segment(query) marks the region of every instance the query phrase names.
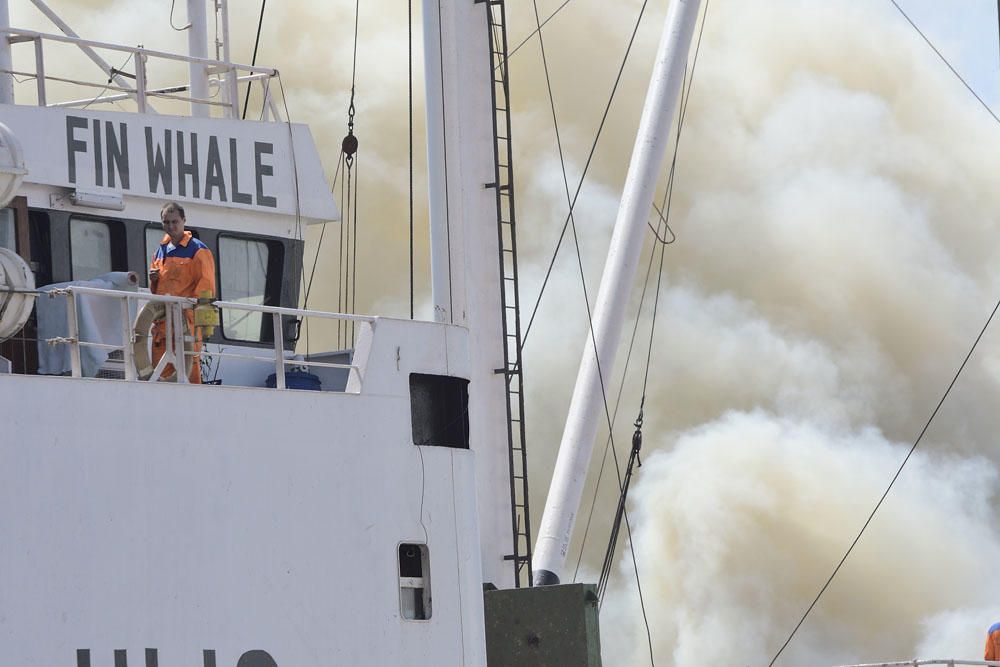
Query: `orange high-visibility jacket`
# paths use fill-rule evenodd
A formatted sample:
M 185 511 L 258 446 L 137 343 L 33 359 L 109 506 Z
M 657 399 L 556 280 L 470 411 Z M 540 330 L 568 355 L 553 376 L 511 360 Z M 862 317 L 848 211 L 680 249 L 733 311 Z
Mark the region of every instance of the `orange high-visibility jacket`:
M 151 267 L 159 270 L 159 278 L 156 284 L 151 286 L 152 291 L 157 294 L 187 297 L 198 297 L 202 291 L 210 291 L 214 299 L 215 293 L 215 262 L 211 252 L 204 243 L 193 237 L 190 231 L 185 231 L 180 244 L 168 251 L 169 236 L 165 235 L 152 260 Z
M 984 660 L 991 661 L 996 661 L 1000 660 L 1000 622 L 994 624 L 989 628 L 986 643 Z
M 185 231 L 182 239 L 178 245 L 168 250 L 170 239 L 166 234 L 152 259 L 151 268 L 159 269 L 159 281 L 149 286 L 155 294 L 188 297 L 198 297 L 205 291 L 210 292 L 213 299 L 216 295 L 215 264 L 213 255 L 204 243 L 193 237 L 190 231 Z M 152 361 L 155 366 L 165 353 L 166 346 L 164 321 L 156 321 L 153 328 Z M 197 384 L 201 382 L 200 357 L 195 355 L 188 381 Z M 188 310 L 186 316 L 189 331 L 195 334 L 194 352 L 199 352 L 201 348 L 200 338 L 195 331 L 192 311 Z M 167 364 L 162 373 L 164 379 L 172 377 L 175 372 L 172 364 Z

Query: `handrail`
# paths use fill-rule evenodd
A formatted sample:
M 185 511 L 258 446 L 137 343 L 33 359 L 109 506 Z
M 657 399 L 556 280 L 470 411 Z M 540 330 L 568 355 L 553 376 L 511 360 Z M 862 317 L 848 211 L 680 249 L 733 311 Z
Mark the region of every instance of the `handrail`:
M 125 360 L 126 381 L 137 381 L 132 352 L 132 347 L 136 340 L 127 303 L 131 301 L 157 302 L 166 304 L 168 308 L 165 336 L 167 350 L 153 372 L 152 380 L 158 379 L 166 364 L 173 363 L 176 368 L 184 368 L 181 358 L 187 355 L 196 357 L 196 353 L 183 351 L 183 336 L 176 336 L 175 323 L 183 323 L 182 311 L 199 305 L 196 298 L 107 289 L 78 285 L 47 289 L 22 289 L 0 286 L 0 292 L 13 292 L 34 298 L 64 296 L 67 300 L 67 336 L 44 339 L 50 345 L 71 345 L 71 377 L 82 377 L 81 347 L 89 347 L 122 352 Z M 216 352 L 198 352 L 207 356 L 270 363 L 275 363 L 276 389 L 285 389 L 285 366 L 295 366 L 341 369 L 360 375 L 361 369 L 358 365 L 285 358 L 284 339 L 281 316 L 343 320 L 372 326 L 376 321 L 377 317 L 216 300 L 210 303 L 217 308 L 272 314 L 274 327 L 273 357 Z M 80 340 L 76 296 L 90 296 L 119 299 L 122 304 L 123 345 Z M 182 372 L 177 372 L 178 382 L 187 383 L 187 376 Z
M 1000 661 L 967 660 L 953 659 L 918 659 L 903 661 L 870 663 L 851 665 L 846 665 L 841 667 L 919 667 L 925 665 L 944 665 L 948 667 L 965 666 L 979 666 L 1000 667 Z
M 369 316 L 350 314 L 331 313 L 322 311 L 297 309 L 293 308 L 240 303 L 236 302 L 217 301 L 213 304 L 221 308 L 233 308 L 257 312 L 295 316 L 306 316 L 329 319 L 334 319 L 372 323 L 376 321 L 375 316 Z
M 135 91 L 131 89 L 123 89 L 129 91 L 113 95 L 102 96 L 95 98 L 85 98 L 49 104 L 48 106 L 56 108 L 107 103 L 129 99 L 135 96 Z M 189 83 L 176 85 L 147 90 L 146 94 L 150 96 L 168 96 L 174 93 L 189 91 Z M 271 75 L 258 73 L 236 77 L 238 82 L 250 82 L 270 79 Z M 122 89 L 116 87 L 107 87 L 103 85 L 99 87 L 118 90 Z M 213 80 L 209 84 L 221 85 Z M 181 101 L 190 101 L 190 97 Z
M 50 33 L 46 33 L 11 27 L 13 28 L 0 28 L 0 34 L 6 34 L 12 37 L 24 37 L 30 39 L 42 39 L 111 50 L 141 55 L 203 65 L 210 67 L 216 67 L 222 70 L 232 68 L 250 72 L 267 74 L 272 77 L 279 72 L 275 69 L 261 66 L 230 63 L 213 59 L 196 57 L 149 49 L 142 47 L 134 47 L 72 37 Z
M 239 82 L 262 78 L 268 79 L 278 75 L 277 70 L 267 67 L 228 62 L 215 59 L 198 57 L 86 39 L 77 36 L 63 35 L 11 27 L 0 29 L 0 39 L 5 40 L 10 44 L 29 42 L 34 44 L 35 72 L 19 72 L 12 69 L 0 69 L 0 75 L 17 75 L 34 77 L 36 81 L 38 106 L 59 106 L 59 107 L 98 103 L 134 98 L 141 112 L 155 112 L 147 103 L 147 97 L 166 98 L 198 105 L 223 106 L 230 118 L 240 119 L 238 87 Z M 135 68 L 135 88 L 114 85 L 109 81 L 98 86 L 92 82 L 49 75 L 45 71 L 43 45 L 44 40 L 75 45 L 86 53 L 92 54 L 95 48 L 131 54 Z M 188 90 L 188 86 L 149 88 L 147 83 L 146 62 L 150 57 L 202 66 L 208 73 L 225 75 L 225 81 L 218 84 L 227 90 L 225 102 L 191 96 L 185 96 L 174 94 Z M 80 86 L 99 87 L 104 91 L 118 91 L 122 94 L 86 100 L 48 104 L 45 81 L 56 81 Z M 277 108 L 271 103 L 269 112 L 277 117 Z M 116 71 L 112 69 L 112 78 L 119 82 Z M 239 72 L 247 72 L 249 76 L 238 76 Z

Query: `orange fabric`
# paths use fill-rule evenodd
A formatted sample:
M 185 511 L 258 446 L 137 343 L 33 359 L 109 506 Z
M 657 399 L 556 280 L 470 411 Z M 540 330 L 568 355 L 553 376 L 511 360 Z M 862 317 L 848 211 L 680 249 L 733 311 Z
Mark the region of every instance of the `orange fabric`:
M 155 255 L 150 268 L 159 269 L 159 278 L 152 291 L 157 294 L 191 297 L 197 297 L 201 291 L 209 291 L 215 296 L 215 262 L 211 251 L 206 247 L 195 252 L 191 258 L 173 257 L 160 258 Z M 185 231 L 179 246 L 185 248 L 193 241 L 191 231 Z M 169 236 L 164 235 L 161 245 L 169 243 Z
M 179 247 L 186 250 L 191 242 L 202 246 L 188 257 L 164 256 L 163 245 L 170 242 L 169 236 L 165 235 L 151 263 L 151 268 L 159 269 L 159 279 L 151 285 L 151 290 L 154 294 L 188 297 L 197 297 L 204 291 L 209 291 L 214 299 L 216 294 L 215 269 L 214 257 L 209 249 L 193 238 L 190 231 L 185 231 Z M 152 361 L 154 368 L 166 351 L 166 327 L 164 321 L 156 321 L 153 327 Z M 196 353 L 201 351 L 200 332 L 195 332 L 192 310 L 186 310 L 185 314 L 191 334 L 195 336 L 194 349 Z M 193 359 L 192 369 L 189 375 L 189 381 L 196 384 L 201 382 L 200 356 L 196 354 Z M 161 377 L 165 379 L 173 377 L 175 372 L 172 364 L 167 364 Z
M 992 629 L 994 630 L 987 635 L 984 660 L 989 661 L 1000 661 L 1000 629 Z
M 166 326 L 164 320 L 157 320 L 154 324 L 152 330 L 152 363 L 155 368 L 166 351 Z M 201 384 L 200 354 L 201 348 L 200 333 L 196 332 L 193 347 L 194 353 L 191 370 L 189 374 L 189 382 L 193 384 Z M 173 364 L 169 362 L 164 368 L 160 379 L 168 380 L 174 377 L 175 371 Z M 187 320 L 188 331 L 194 331 L 193 312 L 189 310 L 184 312 Z

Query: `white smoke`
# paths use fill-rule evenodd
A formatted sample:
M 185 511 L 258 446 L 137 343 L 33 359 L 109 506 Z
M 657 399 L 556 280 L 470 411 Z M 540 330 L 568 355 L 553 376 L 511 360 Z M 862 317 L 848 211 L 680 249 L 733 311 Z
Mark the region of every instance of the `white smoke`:
M 998 128 L 896 16 L 866 3 L 791 1 L 778 3 L 713 2 L 682 143 L 673 218 L 679 241 L 667 250 L 668 283 L 656 339 L 645 456 L 630 505 L 635 549 L 657 664 L 767 664 L 828 577 L 885 488 L 997 299 L 995 235 L 998 198 L 992 183 Z M 998 585 L 989 574 L 1000 552 L 995 496 L 998 453 L 991 407 L 998 401 L 996 337 L 989 335 L 860 544 L 784 653 L 779 665 L 827 665 L 922 657 L 981 658 L 985 629 L 995 620 Z M 645 665 L 649 660 L 631 560 L 623 551 L 601 615 L 606 663 Z M 613 503 L 613 487 L 601 492 L 604 504 Z
M 907 445 L 887 441 L 875 428 L 833 428 L 755 411 L 730 413 L 658 445 L 660 451 L 647 457 L 634 498 L 635 549 L 657 660 L 665 664 L 767 664 L 839 560 L 906 453 Z M 997 481 L 997 470 L 983 459 L 916 453 L 855 552 L 783 656 L 783 665 L 828 664 L 911 658 L 920 650 L 932 648 L 949 656 L 977 658 L 987 618 L 968 611 L 958 616 L 967 626 L 948 631 L 936 616 L 944 610 L 981 611 L 995 602 L 1000 586 L 990 575 L 1000 551 L 989 501 Z M 611 664 L 644 664 L 648 654 L 633 587 L 622 587 L 609 597 L 603 613 L 605 650 Z M 631 560 L 625 558 L 615 576 L 633 580 Z

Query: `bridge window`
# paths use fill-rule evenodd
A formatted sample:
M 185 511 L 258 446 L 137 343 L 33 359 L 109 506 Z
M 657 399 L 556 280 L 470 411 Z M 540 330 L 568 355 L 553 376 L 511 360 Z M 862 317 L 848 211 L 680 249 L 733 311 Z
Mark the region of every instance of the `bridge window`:
M 272 302 L 268 298 L 269 268 L 271 261 L 271 245 L 265 241 L 220 234 L 219 247 L 220 299 L 254 305 L 261 305 Z M 226 339 L 254 342 L 259 342 L 273 339 L 270 316 L 265 317 L 263 313 L 228 309 L 222 309 L 222 333 Z
M 146 260 L 147 280 L 148 278 L 148 270 L 153 257 L 165 234 L 160 225 L 150 225 L 145 228 L 145 240 Z
M 87 219 L 74 217 L 70 221 L 70 241 L 71 275 L 73 280 L 88 280 L 114 270 L 124 270 L 126 265 L 125 256 L 125 238 L 123 226 L 118 222 Z

